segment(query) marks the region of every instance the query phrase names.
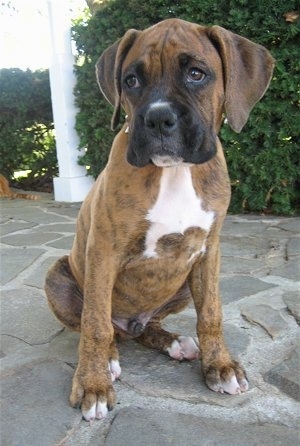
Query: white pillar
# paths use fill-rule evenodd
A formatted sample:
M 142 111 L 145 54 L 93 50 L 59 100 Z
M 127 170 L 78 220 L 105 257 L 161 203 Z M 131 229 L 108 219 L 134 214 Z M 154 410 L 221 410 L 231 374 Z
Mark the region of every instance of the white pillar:
M 79 138 L 75 130 L 75 118 L 78 111 L 74 104 L 73 90 L 76 82 L 76 78 L 73 70 L 74 62 L 71 45 L 71 22 L 68 1 L 64 0 L 48 0 L 49 19 L 52 45 L 52 52 L 50 66 L 50 80 L 52 105 L 56 137 L 56 146 L 59 169 L 59 177 L 54 178 L 54 191 L 55 201 L 74 202 L 82 201 L 90 189 L 94 181 L 90 176 L 86 176 L 86 168 L 78 165 L 77 160 L 80 153 L 78 150 L 79 144 Z

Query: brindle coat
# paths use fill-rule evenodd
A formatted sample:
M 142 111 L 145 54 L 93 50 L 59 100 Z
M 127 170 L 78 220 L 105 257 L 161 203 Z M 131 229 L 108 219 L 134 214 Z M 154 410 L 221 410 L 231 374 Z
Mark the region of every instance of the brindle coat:
M 230 126 L 238 132 L 242 129 L 253 106 L 263 96 L 272 75 L 273 60 L 267 50 L 218 26 L 205 27 L 175 19 L 164 21 L 142 32 L 130 30 L 101 56 L 96 67 L 97 78 L 102 92 L 115 108 L 112 125 L 117 125 L 122 106 L 127 114 L 127 122 L 115 138 L 107 165 L 83 203 L 78 217 L 76 235 L 70 255 L 58 260 L 48 273 L 45 287 L 50 307 L 64 325 L 81 332 L 79 351 L 79 363 L 74 376 L 70 400 L 72 405 L 81 405 L 86 419 L 105 416 L 98 408 L 106 404 L 112 409 L 115 398 L 107 363 L 112 359 L 119 359 L 114 340 L 114 333 L 127 333 L 146 345 L 165 351 L 179 336 L 165 331 L 160 326 L 161 319 L 184 308 L 192 296 L 197 314 L 197 329 L 202 368 L 208 388 L 223 392 L 222 383 L 231 381 L 234 375 L 242 391 L 247 390 L 247 381 L 242 367 L 230 357 L 223 338 L 221 302 L 219 296 L 219 266 L 220 262 L 219 235 L 230 199 L 230 184 L 221 145 L 217 136 L 225 113 Z M 201 199 L 203 212 L 213 215 L 213 221 L 207 230 L 202 225 L 186 228 L 183 233 L 166 233 L 156 241 L 156 255 L 145 255 L 146 236 L 151 224 L 147 215 L 157 201 L 163 169 L 154 164 L 157 159 L 162 163 L 165 159 L 189 165 L 194 190 Z M 168 117 L 152 117 L 155 107 Z

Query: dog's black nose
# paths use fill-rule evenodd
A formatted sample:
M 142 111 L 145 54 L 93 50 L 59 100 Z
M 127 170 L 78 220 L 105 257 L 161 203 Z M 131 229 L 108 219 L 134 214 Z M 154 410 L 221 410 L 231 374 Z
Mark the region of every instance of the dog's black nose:
M 177 127 L 177 115 L 172 111 L 171 106 L 167 103 L 161 103 L 157 102 L 159 103 L 154 103 L 150 105 L 145 115 L 144 120 L 145 126 L 149 129 L 153 131 L 157 134 L 161 134 L 164 136 L 170 136 L 174 131 Z

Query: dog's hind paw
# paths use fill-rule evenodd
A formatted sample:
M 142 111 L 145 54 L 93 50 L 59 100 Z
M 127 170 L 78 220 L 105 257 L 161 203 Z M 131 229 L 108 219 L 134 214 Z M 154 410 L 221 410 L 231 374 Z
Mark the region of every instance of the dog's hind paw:
M 121 373 L 121 369 L 119 361 L 116 359 L 111 359 L 108 364 L 109 372 L 110 370 L 111 378 L 112 382 L 113 382 L 120 377 Z
M 168 353 L 171 358 L 176 359 L 180 361 L 185 359 L 190 360 L 199 359 L 200 355 L 199 349 L 197 343 L 198 343 L 196 339 L 192 337 L 180 336 L 179 335 L 178 339 L 174 340 L 171 345 L 167 350 Z

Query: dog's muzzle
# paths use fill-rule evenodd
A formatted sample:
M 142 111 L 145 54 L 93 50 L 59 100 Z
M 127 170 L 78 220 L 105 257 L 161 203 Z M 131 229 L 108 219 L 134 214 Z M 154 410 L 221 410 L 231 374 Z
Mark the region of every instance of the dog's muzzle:
M 127 155 L 127 161 L 134 166 L 141 167 L 151 163 L 159 167 L 172 167 L 177 166 L 183 163 L 193 164 L 197 164 L 205 162 L 212 158 L 216 153 L 215 138 L 205 126 L 193 108 L 189 107 L 185 104 L 161 100 L 157 100 L 146 105 L 138 110 L 129 131 L 129 143 Z

